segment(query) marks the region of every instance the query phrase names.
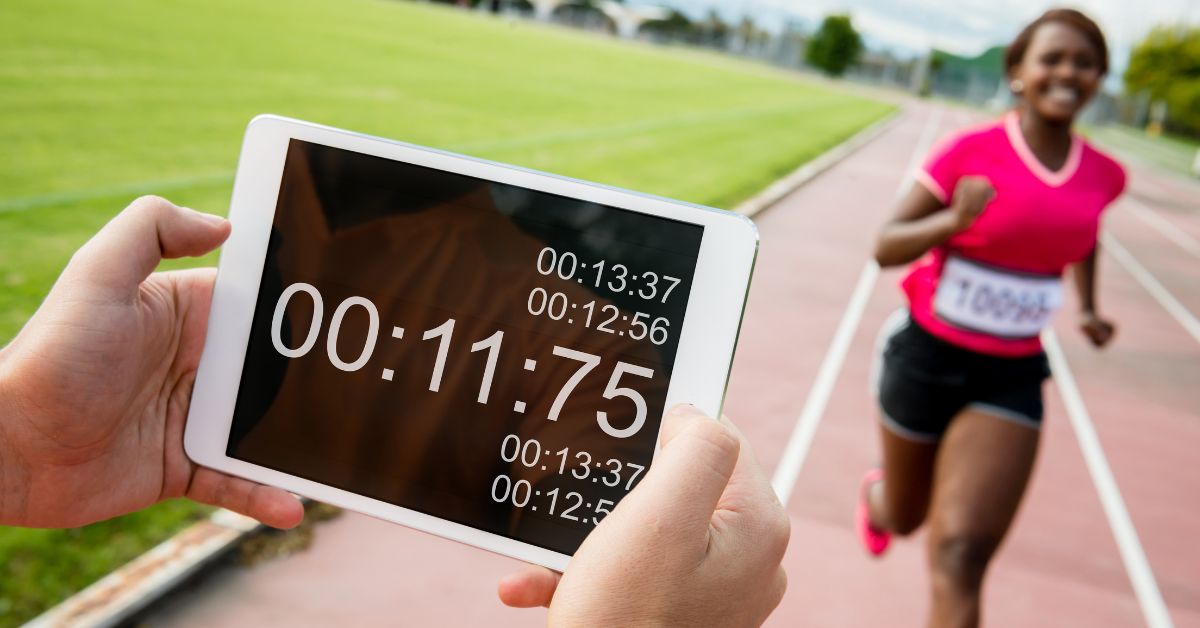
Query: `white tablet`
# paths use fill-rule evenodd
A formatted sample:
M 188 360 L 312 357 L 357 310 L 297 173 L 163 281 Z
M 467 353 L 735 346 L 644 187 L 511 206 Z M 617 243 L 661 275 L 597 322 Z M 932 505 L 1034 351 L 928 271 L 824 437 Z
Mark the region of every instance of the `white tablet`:
M 690 402 L 713 416 L 719 415 L 757 248 L 757 232 L 751 221 L 735 214 L 293 120 L 263 115 L 249 123 L 229 211 L 234 230 L 221 255 L 206 342 L 184 437 L 187 454 L 198 464 L 561 571 L 584 538 L 642 478 L 653 460 L 663 411 L 674 403 Z

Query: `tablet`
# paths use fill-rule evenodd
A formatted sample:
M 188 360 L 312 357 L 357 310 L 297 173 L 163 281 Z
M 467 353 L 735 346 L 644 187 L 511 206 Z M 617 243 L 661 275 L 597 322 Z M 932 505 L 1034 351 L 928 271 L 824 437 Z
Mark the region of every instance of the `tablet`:
M 757 231 L 749 220 L 736 214 L 275 116 L 259 116 L 246 129 L 230 210 L 232 235 L 222 250 L 205 345 L 185 430 L 185 452 L 200 465 L 561 571 L 582 541 L 644 476 L 654 457 L 664 409 L 684 401 L 719 416 L 757 248 Z

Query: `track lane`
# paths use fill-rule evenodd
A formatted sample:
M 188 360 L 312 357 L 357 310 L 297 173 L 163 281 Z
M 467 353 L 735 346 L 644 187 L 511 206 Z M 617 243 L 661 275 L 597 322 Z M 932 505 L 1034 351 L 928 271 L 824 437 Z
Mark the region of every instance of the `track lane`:
M 1119 327 L 1115 342 L 1103 351 L 1094 351 L 1074 328 L 1072 317 L 1061 317 L 1057 326 L 1066 358 L 1074 373 L 1130 515 L 1171 616 L 1177 626 L 1200 626 L 1200 584 L 1195 580 L 1200 559 L 1200 541 L 1193 532 L 1200 527 L 1200 475 L 1194 472 L 1195 453 L 1200 445 L 1200 344 L 1195 336 L 1149 294 L 1140 280 L 1124 265 L 1106 255 L 1103 274 L 1101 311 L 1115 319 Z M 1188 255 L 1162 237 L 1155 240 L 1152 233 L 1135 233 L 1137 226 L 1112 219 L 1109 226 L 1140 265 L 1182 302 L 1195 303 L 1200 283 L 1167 279 L 1166 268 L 1186 268 Z

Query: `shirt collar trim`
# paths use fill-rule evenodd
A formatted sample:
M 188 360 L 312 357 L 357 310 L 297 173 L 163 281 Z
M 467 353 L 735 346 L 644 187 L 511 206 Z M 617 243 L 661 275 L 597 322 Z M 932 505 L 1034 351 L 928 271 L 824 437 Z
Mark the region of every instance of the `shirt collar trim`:
M 1005 116 L 1004 125 L 1008 140 L 1022 162 L 1034 176 L 1050 187 L 1059 187 L 1072 178 L 1079 168 L 1082 154 L 1083 142 L 1076 134 L 1071 133 L 1071 144 L 1066 161 L 1058 170 L 1052 171 L 1039 161 L 1027 144 L 1020 128 L 1018 111 L 1012 110 Z

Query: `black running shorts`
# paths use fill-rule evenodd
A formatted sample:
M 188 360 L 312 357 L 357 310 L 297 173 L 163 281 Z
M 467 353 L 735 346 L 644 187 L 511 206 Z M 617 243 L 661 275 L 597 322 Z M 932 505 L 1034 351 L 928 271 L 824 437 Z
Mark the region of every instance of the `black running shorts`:
M 1040 428 L 1043 412 L 1042 382 L 1051 374 L 1045 353 L 1025 357 L 1011 358 L 986 355 L 956 346 L 932 335 L 905 315 L 903 322 L 894 327 L 883 346 L 882 363 L 878 381 L 878 393 L 885 426 L 897 435 L 913 440 L 931 442 L 939 440 L 955 415 L 965 409 L 977 410 L 1036 429 Z

